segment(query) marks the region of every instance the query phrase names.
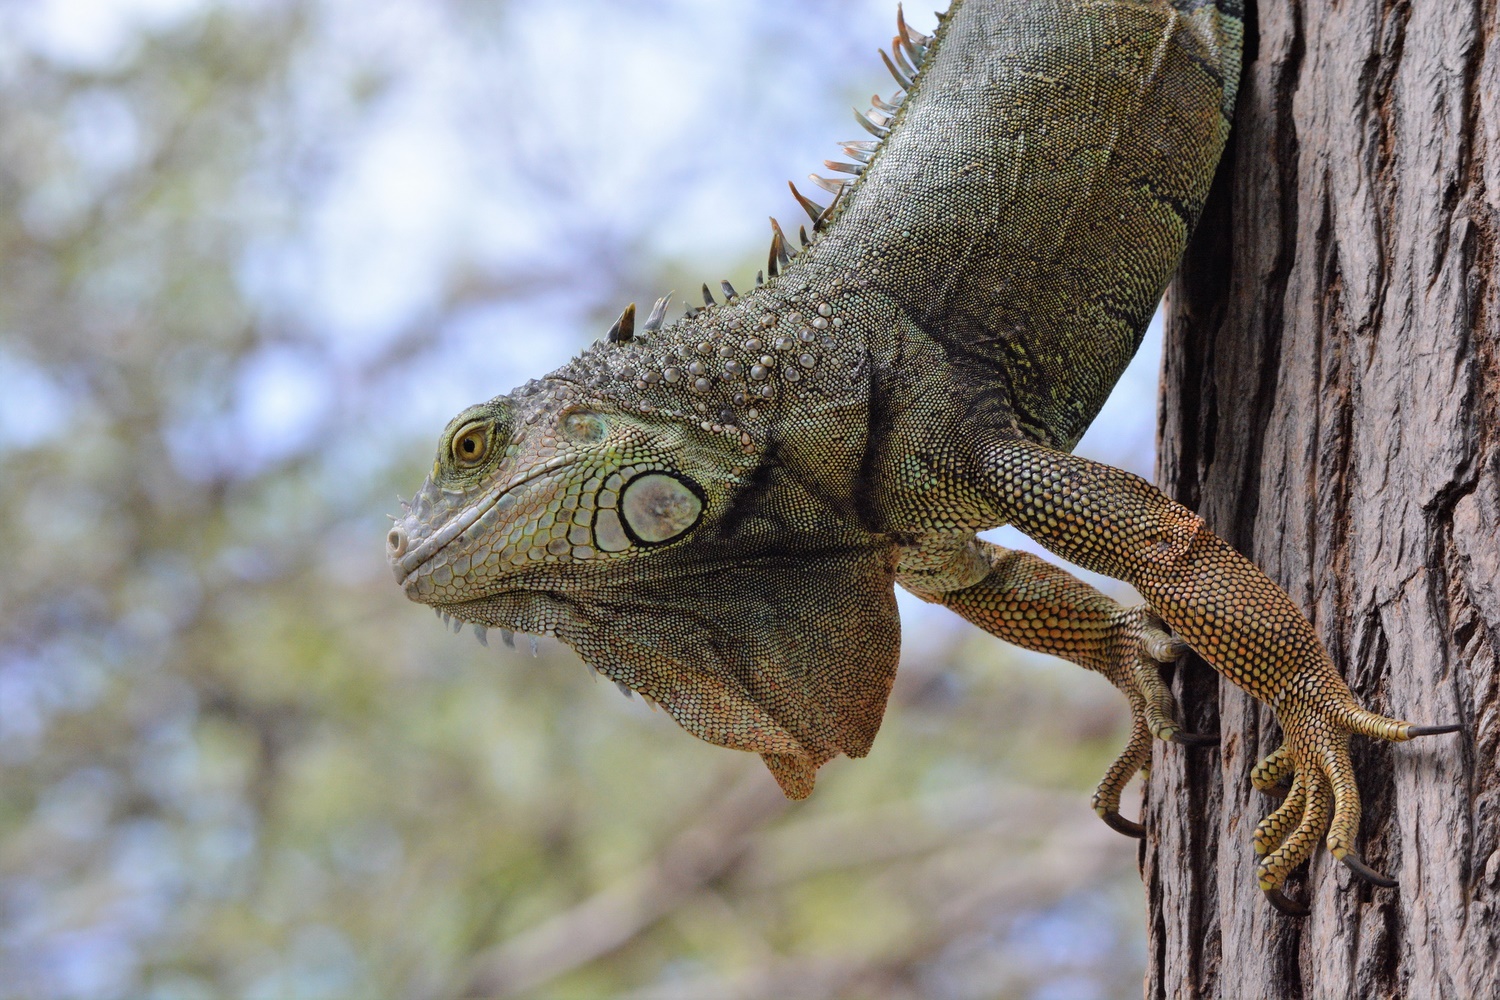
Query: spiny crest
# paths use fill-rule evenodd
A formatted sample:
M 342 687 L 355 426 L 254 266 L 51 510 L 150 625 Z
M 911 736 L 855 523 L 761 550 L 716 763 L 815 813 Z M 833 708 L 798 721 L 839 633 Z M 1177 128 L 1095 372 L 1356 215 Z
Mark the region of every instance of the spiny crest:
M 872 108 L 866 112 L 855 111 L 856 118 L 865 129 L 876 136 L 876 140 L 850 140 L 839 144 L 852 163 L 825 159 L 824 164 L 830 171 L 850 176 L 830 178 L 809 174 L 811 181 L 834 196 L 834 200 L 826 207 L 806 197 L 789 181 L 791 193 L 810 218 L 814 233 L 821 231 L 835 215 L 840 199 L 862 174 L 889 130 L 907 94 L 911 89 L 933 40 L 907 25 L 902 8 L 898 3 L 897 18 L 897 33 L 892 40 L 890 56 L 882 50 L 879 55 L 902 89 L 887 102 L 877 94 L 872 97 Z M 783 265 L 787 262 L 778 252 L 789 244 L 773 218 L 773 239 L 768 270 L 775 276 L 777 260 Z M 802 247 L 812 245 L 804 226 L 800 233 Z
M 846 176 L 830 178 L 809 173 L 809 179 L 834 197 L 826 207 L 805 197 L 790 180 L 787 184 L 795 200 L 809 216 L 814 234 L 821 232 L 833 218 L 845 193 L 857 182 L 887 136 L 905 98 L 913 86 L 934 38 L 908 26 L 900 3 L 897 7 L 897 32 L 892 39 L 889 55 L 880 49 L 879 56 L 901 89 L 888 101 L 873 94 L 869 111 L 854 110 L 857 122 L 876 139 L 843 141 L 838 144 L 851 162 L 824 160 L 827 170 Z M 770 220 L 773 234 L 765 270 L 756 274 L 755 287 L 761 288 L 767 274 L 774 280 L 801 250 L 813 245 L 806 226 L 799 227 L 799 246 L 793 246 L 774 217 Z M 606 340 L 612 344 L 630 343 L 634 333 L 635 306 L 632 302 L 609 330 Z M 643 327 L 647 332 L 660 329 L 672 292 L 657 301 Z M 738 294 L 727 279 L 719 283 L 727 302 L 733 302 Z M 702 287 L 703 309 L 718 305 L 705 282 Z M 684 316 L 690 319 L 699 315 L 701 308 L 688 303 Z M 944 14 L 937 12 L 939 23 L 946 19 Z
M 438 607 L 434 607 L 435 614 L 442 622 L 445 628 L 450 628 L 454 634 L 459 634 L 466 623 Z M 477 623 L 472 623 L 471 628 L 476 639 L 481 646 L 488 648 L 488 627 Z M 500 634 L 504 645 L 513 651 L 516 647 L 515 632 L 506 628 L 500 628 Z M 539 648 L 537 635 L 529 635 L 530 649 L 532 657 L 538 656 Z M 652 703 L 653 710 L 657 707 Z
M 635 303 L 629 303 L 624 309 L 621 314 L 607 332 L 605 339 L 609 344 L 627 344 L 634 340 L 636 307 Z M 643 331 L 654 332 L 661 327 L 667 307 L 674 293 L 669 291 L 664 297 L 658 298 L 643 325 Z
M 825 161 L 825 166 L 833 171 L 860 176 L 882 140 L 888 135 L 893 122 L 907 94 L 912 88 L 932 41 L 931 37 L 916 31 L 906 24 L 902 8 L 898 4 L 897 17 L 897 34 L 893 37 L 889 54 L 882 50 L 878 54 L 901 90 L 887 102 L 877 94 L 872 96 L 872 107 L 866 111 L 855 110 L 856 121 L 878 141 L 852 141 L 841 144 L 845 152 L 854 162 Z M 821 187 L 838 197 L 853 180 L 845 178 L 825 178 L 812 173 L 809 178 Z M 815 232 L 832 215 L 830 210 L 813 215 L 813 206 L 799 195 L 798 199 L 813 218 Z

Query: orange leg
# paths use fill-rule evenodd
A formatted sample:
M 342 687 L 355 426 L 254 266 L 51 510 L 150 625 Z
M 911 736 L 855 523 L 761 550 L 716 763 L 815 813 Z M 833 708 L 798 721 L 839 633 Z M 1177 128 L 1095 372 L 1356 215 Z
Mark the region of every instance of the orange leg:
M 1328 829 L 1327 847 L 1358 875 L 1381 886 L 1395 883 L 1367 866 L 1354 848 L 1361 806 L 1347 743 L 1352 732 L 1393 741 L 1457 730 L 1458 726 L 1423 727 L 1366 711 L 1356 701 L 1308 622 L 1284 592 L 1253 564 L 1206 528 L 1201 519 L 1134 475 L 1029 442 L 994 439 L 982 449 L 979 456 L 991 479 L 990 495 L 997 514 L 1066 559 L 1134 584 L 1156 614 L 1222 675 L 1275 710 L 1287 743 L 1259 767 L 1257 785 L 1272 786 L 1291 776 L 1292 792 L 1257 834 L 1257 846 L 1268 850 L 1259 865 L 1259 884 L 1275 904 L 1294 913 L 1299 909 L 1278 891 L 1289 872 L 1308 857 L 1318 836 Z
M 1158 663 L 1171 662 L 1188 650 L 1186 644 L 1168 634 L 1163 624 L 1146 609 L 1124 607 L 1075 577 L 1035 556 L 970 539 L 949 537 L 929 540 L 903 560 L 897 581 L 918 595 L 948 607 L 988 632 L 1023 648 L 1054 655 L 1102 674 L 1126 695 L 1132 709 L 1132 733 L 1126 748 L 1110 767 L 1094 795 L 1094 808 L 1111 828 L 1131 836 L 1144 836 L 1144 827 L 1119 815 L 1120 794 L 1134 776 L 1150 764 L 1152 737 L 1184 743 L 1216 742 L 1214 737 L 1185 732 L 1176 721 L 1176 706 L 1160 675 Z

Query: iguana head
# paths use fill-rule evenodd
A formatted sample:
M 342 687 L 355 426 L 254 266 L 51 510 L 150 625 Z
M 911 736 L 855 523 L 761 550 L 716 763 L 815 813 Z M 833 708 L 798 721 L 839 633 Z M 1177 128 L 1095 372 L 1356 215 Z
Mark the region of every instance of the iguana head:
M 772 419 L 773 394 L 726 386 L 718 397 L 697 387 L 705 355 L 727 368 L 736 361 L 713 346 L 765 335 L 736 330 L 737 312 L 717 327 L 683 328 L 669 343 L 601 343 L 546 379 L 460 412 L 444 430 L 430 477 L 385 538 L 390 566 L 409 597 L 461 622 L 554 636 L 569 644 L 596 670 L 659 704 L 694 735 L 718 744 L 761 753 L 788 794 L 807 795 L 817 767 L 838 753 L 863 756 L 875 736 L 894 672 L 900 632 L 892 593 L 896 545 L 862 525 L 852 490 L 864 453 L 865 368 L 838 374 L 839 393 L 804 391 L 795 418 Z M 808 368 L 797 365 L 781 375 L 781 386 L 805 390 Z
M 409 597 L 466 621 L 537 631 L 515 620 L 499 620 L 495 596 L 520 590 L 579 590 L 638 575 L 641 562 L 685 541 L 701 524 L 712 523 L 726 511 L 747 457 L 726 438 L 660 415 L 635 412 L 566 382 L 543 381 L 463 410 L 444 429 L 431 473 L 407 511 L 386 536 L 388 560 Z

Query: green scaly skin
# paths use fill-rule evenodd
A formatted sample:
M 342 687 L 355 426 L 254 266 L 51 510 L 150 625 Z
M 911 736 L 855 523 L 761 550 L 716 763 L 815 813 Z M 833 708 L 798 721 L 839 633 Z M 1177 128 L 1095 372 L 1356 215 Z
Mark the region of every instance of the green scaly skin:
M 1287 742 L 1256 771 L 1257 787 L 1292 789 L 1256 832 L 1260 885 L 1280 908 L 1296 909 L 1278 890 L 1326 828 L 1331 852 L 1374 879 L 1353 849 L 1360 808 L 1347 746 L 1351 732 L 1399 741 L 1428 731 L 1360 709 L 1306 620 L 1281 590 L 1187 511 L 1139 478 L 1068 454 L 1132 356 L 1199 213 L 1228 131 L 1239 71 L 1241 26 L 1237 0 L 959 0 L 930 39 L 901 26 L 892 61 L 906 92 L 894 114 L 871 122 L 879 142 L 846 146 L 859 169 L 826 212 L 816 206 L 813 242 L 793 255 L 776 230 L 768 283 L 635 336 L 632 306 L 609 337 L 545 378 L 462 412 L 445 430 L 430 478 L 387 538 L 389 559 L 408 596 L 464 623 L 560 637 L 601 673 L 659 703 L 690 733 L 723 746 L 760 753 L 788 796 L 808 795 L 818 767 L 836 755 L 864 756 L 876 735 L 894 675 L 900 638 L 893 584 L 946 605 L 997 636 L 1101 671 L 1131 700 L 1133 736 L 1095 795 L 1095 810 L 1119 831 L 1144 832 L 1117 812 L 1122 787 L 1150 761 L 1152 737 L 1189 743 L 1156 666 L 1190 648 L 1278 714 Z M 975 531 L 1010 522 L 1062 557 L 1136 585 L 1149 605 L 1129 610 L 1041 560 L 976 541 Z

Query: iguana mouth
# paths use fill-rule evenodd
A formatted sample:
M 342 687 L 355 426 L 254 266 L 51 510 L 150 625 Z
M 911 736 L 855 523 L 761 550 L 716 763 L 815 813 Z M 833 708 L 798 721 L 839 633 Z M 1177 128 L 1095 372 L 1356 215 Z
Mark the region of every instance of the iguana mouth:
M 542 476 L 574 463 L 575 457 L 553 459 L 510 481 L 502 488 L 482 497 L 397 560 L 395 566 L 402 587 L 407 588 L 429 563 L 452 543 L 460 538 L 487 513 L 508 498 L 513 498 L 521 487 Z

